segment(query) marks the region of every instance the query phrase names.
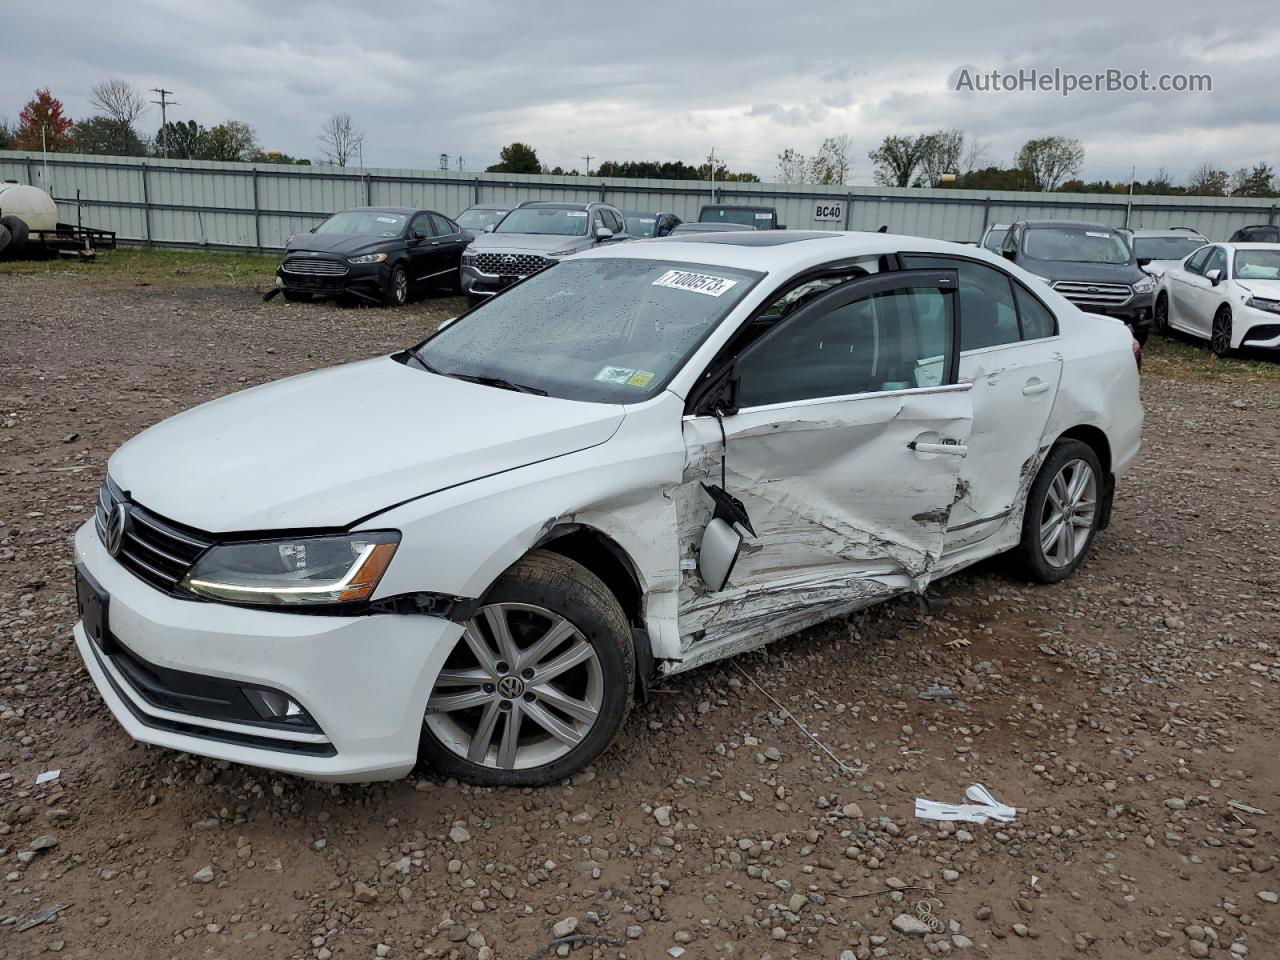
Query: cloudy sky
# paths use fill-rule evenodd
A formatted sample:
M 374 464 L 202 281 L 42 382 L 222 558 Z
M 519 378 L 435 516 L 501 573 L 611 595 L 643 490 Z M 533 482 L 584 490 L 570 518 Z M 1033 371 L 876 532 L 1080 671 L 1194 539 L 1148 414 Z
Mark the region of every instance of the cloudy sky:
M 854 143 L 853 183 L 871 183 L 872 164 L 865 155 L 885 135 L 959 126 L 984 144 L 992 161 L 1005 166 L 1027 138 L 1058 134 L 1080 139 L 1086 146 L 1085 178 L 1125 179 L 1132 164 L 1142 179 L 1165 167 L 1177 180 L 1206 159 L 1228 169 L 1264 160 L 1280 166 L 1280 18 L 1269 0 L 1162 0 L 1158 3 L 1014 3 L 901 0 L 894 3 L 689 0 L 682 2 L 460 0 L 273 3 L 238 0 L 117 0 L 111 4 L 64 1 L 5 5 L 0 117 L 14 118 L 36 87 L 50 86 L 75 119 L 89 114 L 89 87 L 108 76 L 177 92 L 171 119 L 195 119 L 209 126 L 230 117 L 252 123 L 263 147 L 317 158 L 319 127 L 328 113 L 348 111 L 366 135 L 364 161 L 368 166 L 435 167 L 442 151 L 476 170 L 496 161 L 500 145 L 518 139 L 533 144 L 546 165 L 583 168 L 584 158 L 699 161 L 712 149 L 732 167 L 775 179 L 777 154 L 786 146 L 809 153 L 827 136 L 848 134 Z M 1032 69 L 1090 74 L 1111 69 L 1152 74 L 1210 74 L 1212 93 L 955 92 L 959 69 L 980 72 Z M 151 134 L 160 120 L 155 107 L 141 125 Z

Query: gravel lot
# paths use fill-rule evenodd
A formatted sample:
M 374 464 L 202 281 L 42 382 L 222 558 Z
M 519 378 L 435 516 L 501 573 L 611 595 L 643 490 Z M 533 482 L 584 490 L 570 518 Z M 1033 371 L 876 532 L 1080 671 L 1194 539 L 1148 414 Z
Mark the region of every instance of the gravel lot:
M 1141 463 L 1120 490 L 1113 523 L 1077 576 L 1060 586 L 1028 588 L 988 565 L 942 582 L 925 603 L 898 601 L 670 682 L 634 713 L 617 747 L 574 783 L 536 791 L 482 791 L 423 774 L 394 784 L 332 787 L 137 746 L 112 722 L 73 649 L 70 534 L 88 516 L 109 452 L 143 427 L 194 404 L 267 379 L 390 350 L 418 338 L 461 305 L 439 297 L 396 311 L 261 302 L 249 287 L 117 282 L 89 270 L 0 276 L 0 958 L 55 952 L 74 957 L 527 958 L 562 934 L 581 935 L 574 957 L 868 958 L 947 954 L 1032 957 L 1277 956 L 1280 933 L 1280 762 L 1275 751 L 1280 673 L 1280 528 L 1280 378 L 1251 362 L 1218 363 L 1208 378 L 1202 350 L 1155 345 L 1143 389 L 1148 424 Z M 957 802 L 975 781 L 1020 811 L 1014 824 L 942 824 L 914 819 L 914 797 Z M 843 770 L 750 681 L 763 687 L 841 760 Z M 950 687 L 955 699 L 922 699 L 933 686 Z M 916 919 L 923 900 L 940 934 Z M 60 778 L 35 786 L 36 775 L 54 768 Z

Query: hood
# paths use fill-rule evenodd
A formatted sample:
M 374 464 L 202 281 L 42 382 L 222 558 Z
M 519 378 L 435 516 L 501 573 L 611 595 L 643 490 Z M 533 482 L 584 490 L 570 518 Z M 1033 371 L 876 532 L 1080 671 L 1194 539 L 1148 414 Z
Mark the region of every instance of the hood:
M 1144 272 L 1156 277 L 1161 277 L 1164 273 L 1181 265 L 1182 261 L 1179 259 L 1168 260 L 1154 259 L 1141 268 Z
M 1055 281 L 1064 281 L 1135 284 L 1146 276 L 1133 262 L 1114 264 L 1041 260 L 1030 258 L 1020 258 L 1016 263 L 1028 271 Z
M 1252 295 L 1257 295 L 1264 298 L 1280 300 L 1280 280 L 1266 279 L 1238 279 L 1234 282 L 1243 290 Z
M 434 375 L 386 357 L 308 373 L 254 388 L 207 403 L 151 427 L 121 447 L 109 460 L 108 473 L 135 501 L 169 519 L 212 533 L 344 526 L 395 504 L 480 478 L 601 444 L 612 436 L 624 417 L 623 406 L 577 402 L 514 392 Z
M 337 254 L 343 256 L 386 250 L 393 246 L 404 244 L 400 238 L 375 237 L 363 235 L 319 234 L 303 233 L 292 236 L 286 247 L 286 254 L 301 251 Z
M 572 236 L 552 235 L 483 233 L 477 235 L 469 248 L 468 253 L 508 252 L 513 253 L 530 253 L 546 255 L 554 255 L 560 253 L 576 253 L 589 248 L 593 245 L 592 238 L 585 236 Z

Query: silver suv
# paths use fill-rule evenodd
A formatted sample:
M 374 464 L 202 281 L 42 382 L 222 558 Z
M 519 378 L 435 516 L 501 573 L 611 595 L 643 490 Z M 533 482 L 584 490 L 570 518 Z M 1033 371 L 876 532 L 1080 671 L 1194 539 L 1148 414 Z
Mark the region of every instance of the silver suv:
M 624 218 L 616 207 L 603 203 L 574 203 L 535 202 L 523 204 L 509 212 L 491 231 L 478 235 L 462 255 L 461 286 L 470 303 L 474 304 L 499 292 L 514 283 L 566 257 L 600 245 L 628 240 Z

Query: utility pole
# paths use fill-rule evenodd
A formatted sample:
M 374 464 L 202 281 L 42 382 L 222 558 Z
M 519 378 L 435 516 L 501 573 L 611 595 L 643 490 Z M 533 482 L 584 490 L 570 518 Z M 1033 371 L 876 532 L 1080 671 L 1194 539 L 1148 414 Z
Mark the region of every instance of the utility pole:
M 716 174 L 715 157 L 715 148 L 713 147 L 708 156 L 708 160 L 710 171 L 711 195 L 711 202 L 716 204 L 716 195 L 715 178 Z
M 583 157 L 586 164 L 586 176 L 591 176 L 590 163 L 592 155 L 588 154 Z
M 462 171 L 465 166 L 463 157 L 459 154 L 456 159 L 457 167 L 457 171 Z
M 173 91 L 170 91 L 163 88 L 151 88 L 151 92 L 156 93 L 161 99 L 151 102 L 160 106 L 162 115 L 162 125 L 161 130 L 164 135 L 162 139 L 162 152 L 164 158 L 168 159 L 168 137 L 166 129 L 167 123 L 167 107 L 170 105 L 180 105 L 175 101 L 167 99 L 173 95 Z
M 1128 194 L 1128 200 L 1126 206 L 1124 227 L 1128 230 L 1130 222 L 1132 207 L 1134 188 L 1134 181 L 1136 177 L 1136 165 L 1131 168 L 1131 175 Z
M 441 153 L 439 157 L 439 169 L 442 171 L 448 171 L 449 167 L 449 155 L 446 153 Z

